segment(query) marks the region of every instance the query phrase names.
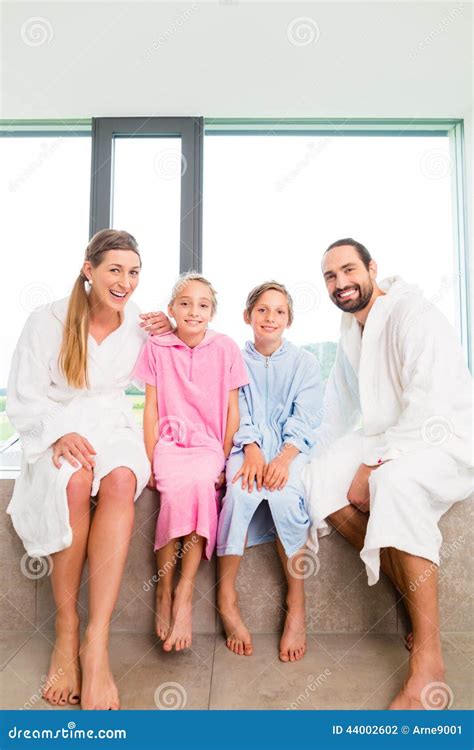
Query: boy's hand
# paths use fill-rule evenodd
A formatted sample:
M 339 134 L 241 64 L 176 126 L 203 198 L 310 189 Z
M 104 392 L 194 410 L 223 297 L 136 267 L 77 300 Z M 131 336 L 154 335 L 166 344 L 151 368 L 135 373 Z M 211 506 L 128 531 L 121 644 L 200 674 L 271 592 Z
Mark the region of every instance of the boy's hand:
M 265 469 L 265 459 L 263 453 L 256 443 L 253 443 L 245 446 L 244 451 L 245 458 L 241 467 L 232 479 L 233 484 L 242 476 L 242 489 L 247 489 L 250 494 L 254 487 L 254 483 L 257 482 L 257 489 L 260 491 L 263 485 L 263 477 Z
M 289 478 L 289 459 L 282 454 L 277 456 L 266 466 L 263 483 L 265 488 L 271 491 L 276 490 L 280 490 L 284 488 Z
M 216 490 L 221 490 L 225 483 L 225 473 L 223 470 L 219 475 L 215 483 L 215 486 Z

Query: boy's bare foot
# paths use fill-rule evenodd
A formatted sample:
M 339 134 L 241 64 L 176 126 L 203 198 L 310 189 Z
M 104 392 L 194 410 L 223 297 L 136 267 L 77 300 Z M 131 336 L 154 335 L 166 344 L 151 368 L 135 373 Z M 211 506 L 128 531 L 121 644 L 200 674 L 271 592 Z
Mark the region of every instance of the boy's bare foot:
M 280 642 L 280 651 L 279 656 L 280 660 L 286 662 L 299 660 L 304 656 L 306 648 L 305 623 L 305 609 L 304 598 L 292 601 L 287 599 L 287 611 L 283 633 Z
M 222 620 L 226 635 L 226 645 L 229 650 L 238 655 L 251 655 L 253 650 L 251 635 L 242 620 L 238 606 L 237 594 L 235 592 L 231 595 L 224 595 L 220 593 L 218 596 L 218 607 Z
M 156 592 L 155 626 L 156 633 L 159 639 L 164 641 L 167 637 L 170 630 L 173 598 L 171 589 L 165 588 L 158 581 Z
M 403 686 L 389 706 L 389 710 L 418 710 L 438 708 L 445 709 L 450 707 L 453 696 L 449 687 L 444 681 L 444 666 L 441 655 L 434 657 L 431 653 L 423 657 L 416 655 L 410 655 L 410 668 L 409 675 Z
M 105 629 L 95 630 L 88 628 L 81 648 L 80 657 L 83 678 L 82 683 L 81 708 L 87 710 L 118 710 L 120 706 L 118 691 L 110 668 L 108 650 L 108 633 Z
M 65 621 L 59 615 L 56 619 L 56 639 L 46 680 L 41 687 L 42 697 L 51 704 L 63 706 L 67 704 L 77 705 L 80 701 L 81 689 L 81 677 L 79 661 L 79 618 L 69 621 Z
M 176 588 L 172 606 L 171 621 L 171 626 L 167 637 L 163 644 L 163 650 L 168 652 L 174 649 L 180 651 L 191 646 L 192 640 L 192 606 L 193 584 L 188 581 L 181 579 Z

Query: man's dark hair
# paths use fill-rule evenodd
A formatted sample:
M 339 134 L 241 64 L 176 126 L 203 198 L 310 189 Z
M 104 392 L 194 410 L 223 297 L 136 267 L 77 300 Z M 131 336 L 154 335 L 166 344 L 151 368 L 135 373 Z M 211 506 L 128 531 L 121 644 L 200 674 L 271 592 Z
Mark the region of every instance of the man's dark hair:
M 351 238 L 344 238 L 336 241 L 330 245 L 327 249 L 324 254 L 328 252 L 332 249 L 336 247 L 348 245 L 354 247 L 359 257 L 368 271 L 370 261 L 372 260 L 370 253 L 364 245 Z

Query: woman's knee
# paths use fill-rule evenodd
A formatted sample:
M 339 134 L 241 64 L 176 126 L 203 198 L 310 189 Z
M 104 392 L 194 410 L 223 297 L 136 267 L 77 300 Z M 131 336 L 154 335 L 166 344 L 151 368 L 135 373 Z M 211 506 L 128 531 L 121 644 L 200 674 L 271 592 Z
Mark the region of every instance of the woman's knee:
M 67 494 L 68 502 L 89 502 L 91 493 L 93 477 L 92 471 L 81 468 L 72 475 L 69 480 L 67 486 Z
M 107 493 L 119 498 L 134 498 L 136 486 L 136 478 L 134 472 L 127 467 L 117 467 L 102 479 L 100 487 L 102 494 Z

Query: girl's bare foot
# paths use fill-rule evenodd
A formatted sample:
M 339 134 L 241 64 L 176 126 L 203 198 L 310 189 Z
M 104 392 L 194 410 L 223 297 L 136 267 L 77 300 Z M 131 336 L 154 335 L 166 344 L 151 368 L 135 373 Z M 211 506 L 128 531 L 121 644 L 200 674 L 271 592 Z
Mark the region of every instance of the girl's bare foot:
M 118 691 L 110 668 L 108 650 L 108 631 L 103 628 L 96 630 L 88 627 L 80 653 L 80 658 L 82 670 L 82 684 L 81 707 L 86 710 L 118 710 L 120 707 Z
M 238 605 L 237 595 L 234 591 L 231 595 L 226 595 L 219 592 L 218 599 L 218 607 L 222 620 L 226 635 L 226 645 L 229 650 L 238 655 L 251 655 L 253 651 L 252 641 L 250 633 L 242 621 Z
M 170 630 L 171 623 L 172 605 L 173 598 L 172 595 L 172 590 L 158 582 L 156 592 L 155 626 L 156 633 L 159 639 L 164 641 L 167 637 Z
M 297 599 L 295 600 L 287 600 L 287 611 L 283 633 L 280 642 L 280 651 L 279 656 L 280 660 L 286 662 L 299 660 L 304 656 L 306 648 L 305 623 L 305 608 L 304 599 Z
M 63 706 L 67 704 L 77 705 L 80 701 L 81 689 L 81 677 L 79 661 L 79 617 L 69 620 L 56 616 L 56 639 L 46 680 L 41 687 L 42 697 L 51 704 Z
M 163 644 L 163 650 L 169 652 L 174 648 L 176 651 L 180 651 L 191 646 L 192 640 L 192 604 L 193 586 L 192 582 L 181 579 L 176 588 L 172 606 L 172 610 L 171 625 L 169 633 Z

